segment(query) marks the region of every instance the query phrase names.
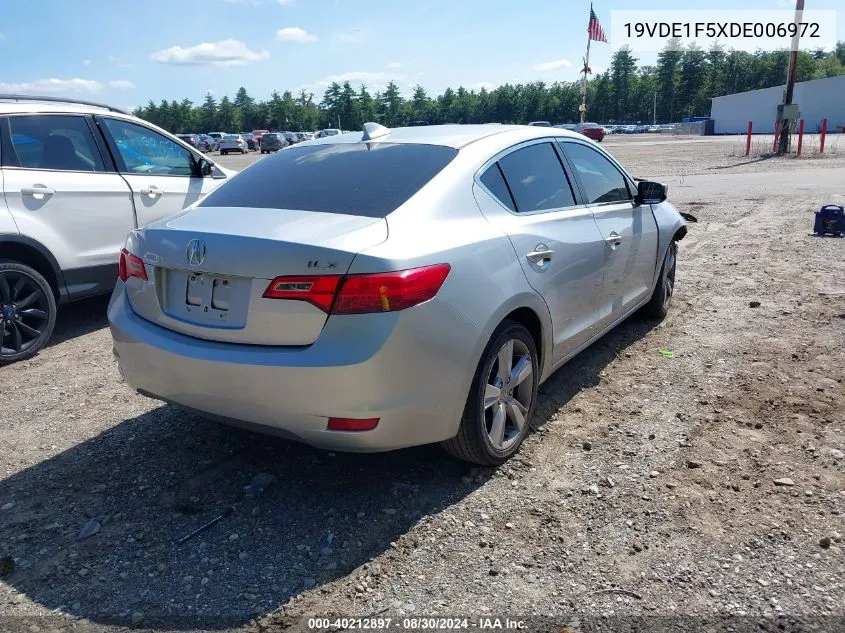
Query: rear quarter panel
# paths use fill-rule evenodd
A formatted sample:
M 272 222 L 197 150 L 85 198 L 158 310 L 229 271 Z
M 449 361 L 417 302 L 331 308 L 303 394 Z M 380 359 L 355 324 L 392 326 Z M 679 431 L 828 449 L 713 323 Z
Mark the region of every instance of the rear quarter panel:
M 388 240 L 359 254 L 352 263 L 349 273 L 361 273 L 409 268 L 439 263 L 450 263 L 451 271 L 437 296 L 444 306 L 462 316 L 471 327 L 467 330 L 467 342 L 454 352 L 462 356 L 466 394 L 483 351 L 495 329 L 511 311 L 525 307 L 532 309 L 539 317 L 544 332 L 551 332 L 551 320 L 545 301 L 528 285 L 510 240 L 502 230 L 484 218 L 473 195 L 473 175 L 486 159 L 487 153 L 467 153 L 456 158 L 450 166 L 435 177 L 405 204 L 387 217 Z M 545 336 L 539 346 L 543 360 L 550 358 L 551 336 Z

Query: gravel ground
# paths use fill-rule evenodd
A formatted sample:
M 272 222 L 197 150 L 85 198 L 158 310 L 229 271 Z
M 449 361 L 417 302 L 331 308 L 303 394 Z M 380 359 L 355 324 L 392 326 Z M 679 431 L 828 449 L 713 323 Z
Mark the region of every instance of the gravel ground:
M 534 432 L 515 459 L 499 469 L 475 468 L 449 459 L 434 446 L 376 455 L 332 454 L 225 427 L 133 394 L 118 378 L 104 316 L 105 298 L 63 307 L 54 343 L 33 360 L 0 369 L 0 404 L 5 431 L 0 436 L 0 629 L 15 631 L 98 631 L 130 626 L 160 630 L 308 631 L 308 616 L 377 614 L 396 623 L 409 616 L 516 617 L 539 613 L 557 618 L 527 625 L 527 630 L 621 630 L 635 622 L 650 631 L 676 626 L 695 631 L 723 616 L 738 631 L 778 617 L 796 618 L 818 631 L 845 631 L 845 408 L 843 402 L 845 311 L 842 240 L 811 237 L 812 212 L 823 203 L 845 202 L 845 158 L 751 160 L 732 156 L 729 140 L 674 139 L 660 144 L 641 138 L 610 138 L 604 145 L 636 174 L 669 181 L 671 201 L 700 219 L 680 246 L 677 291 L 670 316 L 658 325 L 633 318 L 565 366 L 542 387 Z M 276 481 L 253 499 L 243 489 L 258 472 L 275 475 Z M 220 523 L 180 545 L 174 541 L 226 511 Z M 242 168 L 242 157 L 226 157 L 224 164 Z M 77 541 L 86 525 L 94 535 Z

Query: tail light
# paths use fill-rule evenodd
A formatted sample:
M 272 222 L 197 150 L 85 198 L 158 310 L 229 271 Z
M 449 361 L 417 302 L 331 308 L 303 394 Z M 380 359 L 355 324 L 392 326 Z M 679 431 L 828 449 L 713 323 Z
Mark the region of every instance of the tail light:
M 124 282 L 131 277 L 136 277 L 143 280 L 148 280 L 144 264 L 142 260 L 134 254 L 130 253 L 124 248 L 120 251 L 119 266 L 119 279 Z
M 359 314 L 397 311 L 406 309 L 430 300 L 437 294 L 450 271 L 448 263 L 399 271 L 371 274 L 355 274 L 343 276 L 282 276 L 272 280 L 264 294 L 265 298 L 307 301 L 329 314 Z

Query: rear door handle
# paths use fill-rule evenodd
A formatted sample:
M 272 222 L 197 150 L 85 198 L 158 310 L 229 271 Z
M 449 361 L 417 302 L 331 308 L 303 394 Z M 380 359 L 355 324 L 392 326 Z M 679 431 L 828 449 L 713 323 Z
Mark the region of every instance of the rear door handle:
M 140 192 L 143 195 L 148 195 L 152 197 L 163 195 L 163 191 L 155 185 L 151 185 L 151 186 L 141 189 Z
M 52 188 L 41 186 L 34 186 L 32 187 L 25 187 L 21 188 L 21 194 L 26 195 L 40 195 L 51 196 L 55 194 L 55 190 Z
M 554 253 L 555 252 L 542 244 L 535 247 L 535 250 L 526 254 L 526 258 L 531 262 L 538 265 L 541 265 L 547 261 L 550 261 Z
M 623 237 L 614 231 L 612 231 L 606 239 L 605 237 L 605 242 L 612 247 L 617 246 L 623 242 Z

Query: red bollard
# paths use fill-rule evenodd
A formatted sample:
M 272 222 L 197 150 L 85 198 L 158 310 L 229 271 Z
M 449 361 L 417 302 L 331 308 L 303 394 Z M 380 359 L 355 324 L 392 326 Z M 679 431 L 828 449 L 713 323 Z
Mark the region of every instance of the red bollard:
M 826 117 L 822 119 L 821 133 L 820 140 L 820 154 L 823 154 L 824 150 L 825 141 L 827 130 L 827 119 Z
M 750 152 L 751 141 L 752 129 L 752 121 L 749 121 L 748 124 L 747 135 L 746 148 L 745 157 L 749 156 Z
M 777 122 L 775 127 L 774 136 L 772 147 L 772 152 L 775 152 L 777 148 L 778 141 L 780 133 L 780 122 Z
M 800 119 L 799 124 L 797 149 L 796 156 L 801 157 L 804 128 L 804 119 Z

